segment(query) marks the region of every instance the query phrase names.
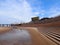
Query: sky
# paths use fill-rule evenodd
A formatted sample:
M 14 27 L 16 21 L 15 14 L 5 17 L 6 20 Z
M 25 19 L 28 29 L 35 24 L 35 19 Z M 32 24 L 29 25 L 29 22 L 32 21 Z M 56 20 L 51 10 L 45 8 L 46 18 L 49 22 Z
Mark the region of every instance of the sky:
M 60 15 L 60 0 L 0 0 L 0 24 L 6 24 L 19 23 L 27 22 L 31 21 L 31 18 L 34 17 L 39 16 L 40 18 L 47 17 L 54 17 Z

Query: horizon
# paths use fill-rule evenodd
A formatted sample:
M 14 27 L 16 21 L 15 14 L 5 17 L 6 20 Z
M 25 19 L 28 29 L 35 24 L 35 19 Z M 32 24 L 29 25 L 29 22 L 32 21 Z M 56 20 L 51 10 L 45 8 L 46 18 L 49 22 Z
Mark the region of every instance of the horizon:
M 0 24 L 5 24 L 18 23 L 27 22 L 31 21 L 31 18 L 34 17 L 39 16 L 40 18 L 47 17 L 55 17 L 60 15 L 60 5 L 59 7 L 60 3 L 60 0 L 0 0 Z

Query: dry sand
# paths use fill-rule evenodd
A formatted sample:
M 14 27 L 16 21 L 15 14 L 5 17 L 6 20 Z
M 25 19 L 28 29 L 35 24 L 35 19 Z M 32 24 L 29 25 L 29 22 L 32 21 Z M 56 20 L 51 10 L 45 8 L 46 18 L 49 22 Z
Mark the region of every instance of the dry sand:
M 30 27 L 22 27 L 24 28 L 20 27 L 20 29 L 24 29 L 28 30 L 31 35 L 32 40 L 32 44 L 30 45 L 58 45 L 56 44 L 41 34 L 37 29 L 38 28 Z
M 44 29 L 42 27 L 38 30 L 37 28 L 33 27 L 17 27 L 19 30 L 19 28 L 22 29 L 26 30 L 25 29 L 30 33 L 32 42 L 31 45 L 58 45 L 56 44 L 47 38 L 38 31 L 42 29 Z M 0 27 L 0 33 L 3 32 L 5 32 L 11 30 L 11 28 L 9 27 Z
M 60 27 L 60 21 L 55 21 L 57 22 L 45 23 L 40 23 L 42 24 L 38 23 L 34 23 L 28 24 L 30 23 L 26 24 L 23 24 L 19 26 L 22 27 Z
M 6 32 L 12 29 L 10 28 L 12 27 L 0 27 L 0 33 Z

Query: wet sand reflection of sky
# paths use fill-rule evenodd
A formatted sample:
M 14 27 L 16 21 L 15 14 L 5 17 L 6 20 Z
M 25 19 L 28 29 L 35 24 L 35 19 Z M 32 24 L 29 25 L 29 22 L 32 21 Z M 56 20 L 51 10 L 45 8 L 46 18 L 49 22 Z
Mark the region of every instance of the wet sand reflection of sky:
M 4 45 L 5 44 L 10 45 L 17 44 L 22 45 L 20 44 L 24 45 L 22 44 L 30 45 L 31 41 L 31 37 L 28 31 L 26 30 L 24 30 L 14 29 L 10 31 L 3 34 L 0 34 L 0 44 L 4 43 L 2 44 Z

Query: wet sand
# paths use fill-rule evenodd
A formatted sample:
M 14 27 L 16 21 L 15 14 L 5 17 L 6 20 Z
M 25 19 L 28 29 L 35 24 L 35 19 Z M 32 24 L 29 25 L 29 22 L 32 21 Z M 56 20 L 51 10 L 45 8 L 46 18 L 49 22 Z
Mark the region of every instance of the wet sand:
M 24 28 L 20 27 L 20 29 L 24 29 L 28 30 L 31 35 L 32 41 L 32 45 L 58 45 L 56 44 L 44 36 L 39 32 L 37 28 L 33 27 L 22 27 Z
M 37 28 L 33 27 L 19 27 L 16 29 L 14 29 L 0 35 L 0 45 L 56 45 L 56 44 L 47 38 L 45 37 L 39 32 Z
M 19 30 L 21 29 L 17 30 L 19 29 L 14 29 L 10 31 L 2 34 L 0 34 L 0 45 L 31 45 L 31 38 L 29 33 L 27 32 L 29 31 L 23 30 Z

